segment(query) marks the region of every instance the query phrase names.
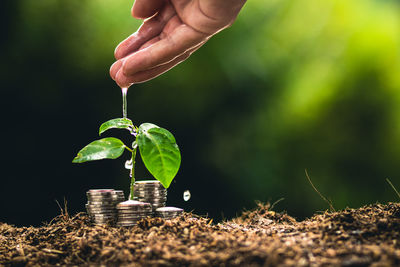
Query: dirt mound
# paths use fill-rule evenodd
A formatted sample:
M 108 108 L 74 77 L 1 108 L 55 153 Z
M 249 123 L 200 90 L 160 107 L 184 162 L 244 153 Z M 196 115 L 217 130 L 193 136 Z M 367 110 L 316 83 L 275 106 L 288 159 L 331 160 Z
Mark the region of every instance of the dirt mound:
M 348 209 L 338 212 L 320 214 L 299 223 L 287 214 L 270 211 L 268 204 L 260 204 L 256 210 L 244 212 L 241 217 L 219 224 L 212 224 L 211 220 L 186 213 L 180 217 L 170 220 L 155 218 L 142 220 L 138 226 L 126 228 L 119 228 L 104 226 L 91 226 L 86 215 L 81 213 L 71 218 L 67 216 L 59 216 L 52 222 L 39 228 L 29 227 L 18 228 L 4 223 L 0 223 L 0 265 L 12 266 L 53 265 L 101 265 L 160 266 L 272 266 L 280 265 L 289 266 L 396 266 L 400 265 L 400 204 L 390 203 L 386 205 L 377 204 L 366 206 L 359 209 Z

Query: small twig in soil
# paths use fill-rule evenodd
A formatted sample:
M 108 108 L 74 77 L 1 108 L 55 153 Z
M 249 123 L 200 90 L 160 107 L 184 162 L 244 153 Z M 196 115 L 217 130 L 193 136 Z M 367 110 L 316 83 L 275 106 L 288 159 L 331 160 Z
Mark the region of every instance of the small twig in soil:
M 273 210 L 274 206 L 280 202 L 284 200 L 284 198 L 281 198 L 279 199 L 273 203 L 269 209 L 269 210 Z
M 58 201 L 59 200 L 55 200 L 57 204 L 60 209 L 61 214 L 60 214 L 64 221 L 68 221 L 70 219 L 67 207 L 67 201 L 65 197 L 64 198 L 64 209 L 63 209 Z
M 41 250 L 47 253 L 60 254 L 66 254 L 62 251 L 53 249 L 44 248 Z
M 400 200 L 400 194 L 391 182 L 387 177 L 386 180 L 392 188 L 396 193 Z
M 325 202 L 327 202 L 330 208 L 331 212 L 335 212 L 336 211 L 333 206 L 331 201 L 329 200 L 320 193 L 314 185 L 311 180 L 308 174 L 307 169 L 305 169 L 305 173 L 308 180 L 312 187 Z

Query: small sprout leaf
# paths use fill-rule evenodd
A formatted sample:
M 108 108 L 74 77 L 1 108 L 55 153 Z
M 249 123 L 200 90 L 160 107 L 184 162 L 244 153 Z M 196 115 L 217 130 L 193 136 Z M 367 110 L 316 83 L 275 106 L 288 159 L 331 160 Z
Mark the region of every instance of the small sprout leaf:
M 106 122 L 101 125 L 99 131 L 99 135 L 100 135 L 104 132 L 112 128 L 125 129 L 132 131 L 134 128 L 133 124 L 131 120 L 126 118 L 116 118 L 118 119 L 113 119 Z
M 145 123 L 140 125 L 137 137 L 137 142 L 142 159 L 146 167 L 153 176 L 162 183 L 165 188 L 168 188 L 179 169 L 181 161 L 181 155 L 173 135 L 167 130 L 150 123 Z
M 87 161 L 91 161 L 105 159 L 115 159 L 122 155 L 126 147 L 122 141 L 116 138 L 110 137 L 109 138 L 105 138 L 98 140 L 92 142 L 79 151 L 77 155 L 72 162 L 75 163 L 82 163 Z

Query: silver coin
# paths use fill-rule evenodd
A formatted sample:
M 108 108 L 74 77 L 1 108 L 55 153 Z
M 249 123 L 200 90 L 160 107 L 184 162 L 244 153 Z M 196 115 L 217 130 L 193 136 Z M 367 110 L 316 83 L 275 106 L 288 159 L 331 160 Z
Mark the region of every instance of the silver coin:
M 139 217 L 135 218 L 118 218 L 118 220 L 116 221 L 121 222 L 134 222 L 139 221 L 144 218 L 147 218 L 145 217 Z
M 167 194 L 163 194 L 155 192 L 143 192 L 145 191 L 141 192 L 137 191 L 135 192 L 134 193 L 134 197 L 144 197 L 148 196 L 157 197 L 167 197 Z
M 142 200 L 147 200 L 162 201 L 166 201 L 167 199 L 167 197 L 159 197 L 148 195 L 144 196 L 135 196 L 134 199 L 135 200 L 142 202 L 147 202 L 149 201 L 144 201 Z
M 150 210 L 148 211 L 132 212 L 127 212 L 123 213 L 119 212 L 118 215 L 120 217 L 138 216 L 144 216 L 142 215 L 152 214 L 152 211 Z
M 163 204 L 165 206 L 166 201 L 149 201 L 146 203 L 150 203 L 149 204 L 154 206 L 155 205 L 159 205 Z
M 118 214 L 118 218 L 136 218 L 146 216 L 151 216 L 152 214 L 152 212 L 147 212 L 149 213 L 140 213 L 124 214 Z
M 115 225 L 115 222 L 92 222 L 93 225 L 108 225 L 112 226 Z
M 113 220 L 94 220 L 92 221 L 91 222 L 98 225 L 101 224 L 113 225 L 117 222 Z
M 134 191 L 134 195 L 135 197 L 138 196 L 150 196 L 150 195 L 152 196 L 167 197 L 167 193 L 163 192 L 141 191 Z
M 114 215 L 95 215 L 91 214 L 89 217 L 90 219 L 95 220 L 116 220 L 117 217 Z
M 104 202 L 106 203 L 96 202 L 90 202 L 85 204 L 86 207 L 99 208 L 105 208 L 103 207 L 110 208 L 115 208 L 117 204 L 115 203 L 110 203 Z M 97 204 L 92 204 L 94 203 L 99 203 Z
M 105 224 L 112 225 L 116 223 L 116 221 L 114 220 L 93 220 L 92 222 L 96 224 Z
M 147 199 L 167 199 L 167 196 L 157 195 L 148 194 L 146 195 L 141 195 L 138 194 L 134 195 L 134 198 Z
M 87 195 L 87 198 L 96 199 L 112 199 L 113 196 L 110 194 L 106 194 L 108 195 Z
M 134 200 L 127 200 L 129 201 L 122 202 L 118 204 L 117 205 L 117 209 L 130 209 L 134 210 L 135 209 L 139 209 L 150 206 L 150 203 L 142 202 Z
M 161 208 L 157 208 L 159 209 L 156 209 L 155 213 L 158 214 L 164 215 L 175 214 L 180 214 L 183 212 L 173 211 L 156 211 Z
M 135 184 L 134 186 L 134 190 L 153 191 L 158 191 L 163 192 L 168 190 L 162 186 L 157 186 L 159 185 L 153 186 L 142 186 Z
M 165 204 L 166 202 L 166 200 L 157 200 L 153 201 L 149 200 L 146 200 L 146 202 L 152 205 L 157 204 Z M 143 203 L 145 200 L 142 199 Z
M 168 199 L 166 198 L 158 198 L 152 197 L 154 198 L 150 197 L 139 197 L 136 199 L 141 199 L 138 201 L 144 202 L 146 202 L 142 200 L 151 200 L 151 202 L 156 202 L 165 201 Z
M 118 214 L 135 214 L 142 213 L 150 212 L 154 211 L 150 208 L 146 208 L 148 209 L 131 210 L 118 210 Z
M 178 213 L 168 214 L 162 214 L 158 213 L 157 212 L 156 217 L 167 218 L 172 218 L 177 217 L 182 214 Z
M 175 207 L 161 207 L 163 208 L 159 208 L 155 211 L 160 212 L 183 212 L 183 209 Z
M 134 199 L 144 199 L 149 200 L 153 199 L 162 200 L 166 200 L 167 198 L 167 196 L 155 195 L 148 194 L 146 195 L 142 195 L 136 194 L 134 197 Z
M 164 203 L 152 203 L 152 210 L 155 211 L 155 209 L 162 207 L 165 207 L 166 205 L 165 201 Z
M 87 197 L 124 197 L 124 194 L 111 192 L 101 193 L 87 193 L 89 192 L 86 193 Z
M 157 201 L 162 200 L 166 200 L 167 198 L 168 197 L 164 197 L 148 196 L 138 196 L 134 197 L 134 199 L 138 199 L 153 200 Z
M 153 190 L 166 191 L 167 189 L 160 184 L 161 185 L 146 185 L 134 184 L 134 190 Z
M 137 218 L 123 218 L 125 219 L 118 218 L 117 222 L 123 223 L 136 222 L 141 220 L 147 217 L 139 217 Z
M 155 206 L 162 205 L 162 207 L 164 207 L 166 203 L 166 201 L 163 201 L 159 202 L 155 202 L 149 203 L 154 207 Z
M 116 208 L 116 204 L 99 205 L 98 204 L 94 205 L 96 204 L 85 204 L 85 207 L 92 208 L 96 209 L 97 208 L 115 209 Z
M 109 197 L 88 197 L 87 200 L 88 198 L 88 202 L 108 202 L 115 203 L 115 200 L 113 198 Z
M 167 218 L 174 218 L 180 216 L 180 214 L 173 214 L 165 215 L 157 214 L 156 217 Z
M 87 192 L 87 197 L 90 198 L 112 198 L 113 196 L 113 194 L 112 193 L 96 194 L 88 194 Z
M 123 196 L 113 196 L 112 199 L 114 202 L 120 202 L 125 201 L 125 197 Z
M 145 185 L 156 184 L 160 184 L 161 186 L 161 182 L 157 180 L 142 180 L 140 181 L 135 181 L 135 184 Z
M 132 215 L 127 216 L 129 215 L 123 216 L 117 216 L 118 220 L 139 220 L 139 219 L 147 217 L 149 215 L 139 214 L 130 214 Z
M 97 212 L 105 212 L 109 211 L 116 212 L 118 211 L 114 208 L 93 208 L 87 207 L 86 209 L 90 211 Z
M 91 189 L 87 191 L 87 194 L 103 194 L 112 193 L 116 190 L 112 189 Z
M 97 218 L 104 217 L 116 217 L 117 215 L 117 213 L 112 212 L 102 213 L 98 213 L 90 212 L 88 213 L 89 217 L 97 217 L 95 218 L 99 217 Z
M 111 215 L 104 216 L 106 215 L 100 216 L 96 216 L 92 215 L 88 217 L 92 220 L 100 221 L 109 220 L 115 220 L 117 219 L 116 216 L 109 216 Z
M 132 213 L 145 212 L 150 211 L 152 210 L 152 206 L 145 206 L 147 207 L 143 207 L 132 209 L 118 209 L 116 210 L 120 213 Z
M 167 194 L 167 191 L 165 190 L 163 190 L 155 188 L 144 189 L 140 188 L 135 188 L 134 190 L 134 194 L 142 193 L 151 194 Z
M 95 201 L 89 201 L 84 205 L 95 207 L 106 206 L 115 207 L 117 203 L 113 202 L 109 202 L 107 201 L 103 202 Z
M 133 214 L 121 216 L 117 216 L 118 220 L 125 220 L 134 219 L 138 219 L 150 217 L 153 215 L 150 213 L 148 214 Z
M 92 221 L 97 222 L 115 222 L 116 220 L 116 218 L 90 218 Z
M 88 217 L 91 218 L 97 219 L 100 218 L 116 218 L 117 216 L 117 214 L 107 213 L 102 214 L 98 213 L 88 213 Z
M 152 203 L 153 210 L 154 208 L 155 207 L 160 208 L 161 207 L 165 207 L 166 205 L 166 203 L 164 202 L 160 203 Z
M 117 213 L 117 210 L 113 209 L 93 209 L 87 208 L 86 210 L 90 213 Z

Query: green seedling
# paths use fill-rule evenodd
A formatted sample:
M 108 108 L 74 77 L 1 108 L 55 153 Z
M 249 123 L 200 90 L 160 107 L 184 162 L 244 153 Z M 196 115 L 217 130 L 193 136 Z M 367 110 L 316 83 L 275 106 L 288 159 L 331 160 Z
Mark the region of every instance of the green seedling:
M 150 123 L 143 123 L 138 127 L 134 126 L 131 120 L 126 118 L 118 118 L 107 121 L 100 126 L 99 135 L 112 128 L 125 129 L 129 131 L 135 138 L 131 146 L 127 146 L 119 139 L 112 137 L 105 138 L 94 141 L 86 146 L 78 152 L 77 156 L 73 159 L 73 163 L 80 163 L 104 159 L 115 159 L 121 156 L 126 149 L 131 153 L 131 158 L 124 164 L 130 171 L 131 178 L 130 193 L 129 199 L 133 200 L 133 188 L 135 180 L 135 161 L 137 149 L 139 149 L 141 157 L 148 171 L 166 188 L 168 188 L 178 171 L 181 163 L 181 155 L 174 136 L 167 130 Z

